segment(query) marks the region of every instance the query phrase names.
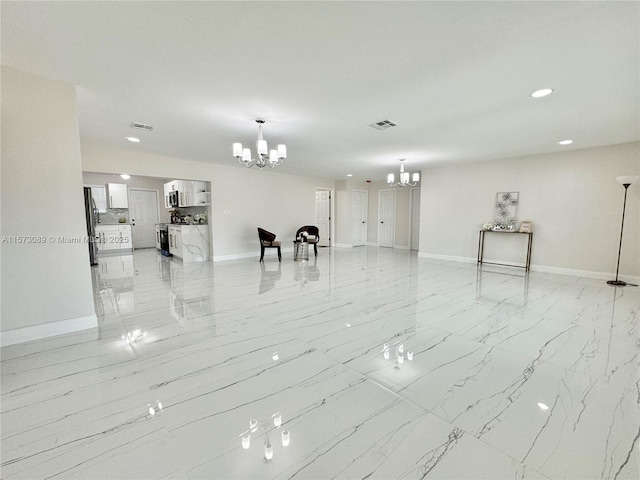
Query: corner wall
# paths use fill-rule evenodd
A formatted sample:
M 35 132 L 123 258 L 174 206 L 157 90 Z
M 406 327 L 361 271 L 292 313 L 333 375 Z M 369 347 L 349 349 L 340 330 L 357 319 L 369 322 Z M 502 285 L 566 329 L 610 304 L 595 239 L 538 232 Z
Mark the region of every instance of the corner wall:
M 422 170 L 420 256 L 475 262 L 478 244 L 478 232 L 484 222 L 493 221 L 493 206 L 497 192 L 519 192 L 518 221 L 531 220 L 533 225 L 532 269 L 553 272 L 612 279 L 615 275 L 624 190 L 615 180 L 616 175 L 640 175 L 640 142 L 495 161 L 429 168 Z M 640 183 L 629 187 L 619 276 L 634 282 L 640 274 Z M 511 238 L 486 238 L 494 246 L 484 257 L 521 262 L 522 247 L 509 245 Z
M 1 202 L 2 213 L 1 284 L 1 341 L 3 345 L 97 326 L 93 298 L 86 229 L 79 135 L 74 86 L 3 66 L 1 75 L 2 157 Z M 59 238 L 80 239 L 80 243 L 69 243 Z

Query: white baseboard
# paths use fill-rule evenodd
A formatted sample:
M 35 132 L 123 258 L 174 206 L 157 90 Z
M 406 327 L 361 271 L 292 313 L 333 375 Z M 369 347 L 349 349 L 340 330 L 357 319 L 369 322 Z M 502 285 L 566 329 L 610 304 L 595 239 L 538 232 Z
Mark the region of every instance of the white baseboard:
M 353 245 L 351 244 L 336 243 L 335 246 L 335 247 L 340 248 L 353 248 Z
M 603 280 L 611 280 L 615 279 L 615 273 L 579 270 L 575 269 L 569 269 L 556 267 L 537 265 L 531 265 L 531 270 L 539 272 L 556 274 L 591 278 Z M 640 284 L 640 276 L 624 275 L 618 275 L 619 280 L 629 283 Z
M 93 328 L 97 328 L 97 318 L 95 314 L 87 316 L 20 328 L 0 332 L 0 346 L 7 346 L 46 338 Z
M 531 271 L 579 277 L 593 278 L 603 280 L 613 280 L 615 277 L 615 273 L 600 272 L 556 267 L 532 264 L 530 268 Z M 419 252 L 417 257 L 425 258 L 463 263 L 477 263 L 477 258 L 434 254 Z M 619 279 L 629 283 L 640 284 L 640 276 L 624 275 L 619 275 Z M 485 260 L 490 261 L 498 262 L 496 260 Z
M 452 261 L 462 263 L 476 263 L 477 259 L 476 258 L 456 256 L 444 255 L 434 254 L 422 252 L 418 252 L 418 258 L 426 258 L 439 260 Z
M 409 246 L 407 245 L 400 245 L 394 244 L 394 249 L 407 250 L 409 250 Z
M 377 242 L 367 242 L 367 244 L 365 245 L 373 247 L 377 247 L 379 246 Z

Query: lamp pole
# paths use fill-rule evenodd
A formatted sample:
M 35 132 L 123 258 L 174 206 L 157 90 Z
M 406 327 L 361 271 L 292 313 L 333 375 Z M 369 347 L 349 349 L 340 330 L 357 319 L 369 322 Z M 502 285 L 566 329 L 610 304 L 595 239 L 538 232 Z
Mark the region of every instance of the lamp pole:
M 607 284 L 615 286 L 626 286 L 627 283 L 618 279 L 620 259 L 621 253 L 622 239 L 624 224 L 626 206 L 626 202 L 628 187 L 639 177 L 617 177 L 617 181 L 623 185 L 625 190 L 624 196 L 622 217 L 620 237 L 618 255 L 616 271 L 616 276 L 615 280 L 607 281 Z

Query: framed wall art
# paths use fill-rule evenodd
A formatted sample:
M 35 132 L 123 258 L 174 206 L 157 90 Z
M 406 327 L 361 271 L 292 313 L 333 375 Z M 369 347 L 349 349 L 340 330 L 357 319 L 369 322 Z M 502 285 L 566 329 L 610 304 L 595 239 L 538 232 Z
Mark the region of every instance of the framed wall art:
M 499 192 L 496 194 L 495 207 L 495 225 L 505 229 L 514 229 L 517 222 L 516 217 L 518 202 L 519 192 Z

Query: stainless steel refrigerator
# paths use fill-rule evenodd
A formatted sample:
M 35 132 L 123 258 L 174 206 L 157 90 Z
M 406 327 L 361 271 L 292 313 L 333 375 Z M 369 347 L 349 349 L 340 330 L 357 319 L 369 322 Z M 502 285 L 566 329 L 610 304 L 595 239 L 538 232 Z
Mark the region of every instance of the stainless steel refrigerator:
M 84 187 L 85 212 L 87 228 L 87 240 L 89 251 L 90 261 L 90 265 L 96 265 L 98 264 L 96 256 L 97 252 L 96 233 L 95 228 L 99 219 L 99 213 L 92 195 L 91 187 Z

